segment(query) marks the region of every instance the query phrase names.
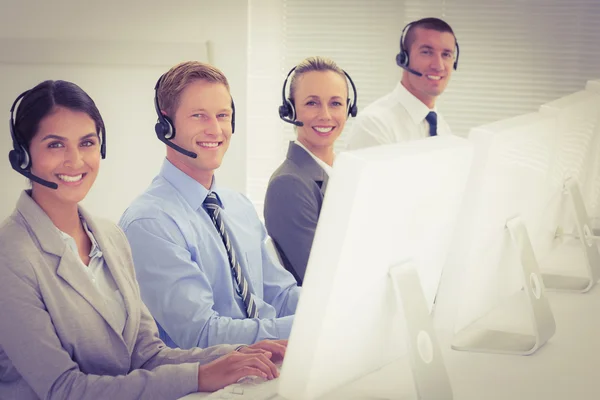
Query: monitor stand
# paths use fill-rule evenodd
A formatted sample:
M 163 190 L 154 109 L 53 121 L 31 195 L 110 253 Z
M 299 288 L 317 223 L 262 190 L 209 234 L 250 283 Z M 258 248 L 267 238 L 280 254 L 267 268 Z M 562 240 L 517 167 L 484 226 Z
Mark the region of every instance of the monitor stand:
M 415 391 L 419 400 L 453 400 L 452 388 L 447 373 L 427 304 L 421 285 L 419 277 L 412 261 L 391 266 L 389 273 L 397 301 L 401 306 L 405 316 L 406 326 L 408 337 L 408 356 L 413 375 Z
M 451 348 L 457 350 L 466 351 L 521 355 L 531 355 L 541 347 L 554 335 L 556 327 L 553 315 L 544 292 L 544 287 L 526 227 L 520 217 L 516 217 L 507 221 L 506 226 L 510 234 L 512 244 L 518 253 L 519 266 L 522 272 L 523 284 L 527 302 L 526 306 L 533 329 L 533 334 L 524 334 L 498 330 L 486 329 L 472 324 L 455 334 Z
M 596 243 L 598 238 L 593 235 L 590 226 L 590 222 L 580 190 L 577 181 L 570 179 L 565 182 L 565 189 L 569 199 L 575 220 L 577 231 L 575 237 L 580 241 L 580 247 L 584 254 L 585 264 L 585 277 L 545 273 L 542 274 L 545 287 L 550 290 L 569 291 L 585 293 L 591 289 L 600 278 L 600 254 Z M 567 237 L 572 235 L 562 233 L 559 228 L 557 231 L 557 237 Z

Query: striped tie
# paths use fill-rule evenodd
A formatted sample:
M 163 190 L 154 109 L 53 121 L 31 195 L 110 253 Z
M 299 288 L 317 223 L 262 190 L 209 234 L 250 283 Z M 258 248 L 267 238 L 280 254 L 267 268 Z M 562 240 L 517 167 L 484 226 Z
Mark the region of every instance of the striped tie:
M 246 307 L 247 314 L 249 318 L 258 318 L 258 310 L 249 289 L 248 283 L 243 274 L 227 232 L 220 211 L 220 207 L 216 196 L 214 192 L 210 192 L 205 199 L 203 204 L 212 220 L 220 235 L 225 246 L 233 275 L 237 286 L 237 291 L 242 298 Z

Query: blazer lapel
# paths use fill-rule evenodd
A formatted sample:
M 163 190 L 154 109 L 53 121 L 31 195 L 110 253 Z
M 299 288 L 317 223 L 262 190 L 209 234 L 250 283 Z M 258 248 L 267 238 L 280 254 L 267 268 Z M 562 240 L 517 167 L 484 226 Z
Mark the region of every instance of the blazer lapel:
M 80 264 L 81 262 L 78 257 L 69 249 L 65 245 L 65 251 L 61 257 L 59 265 L 57 269 L 57 275 L 63 279 L 87 301 L 102 317 L 119 337 L 121 337 L 121 333 L 114 324 L 110 311 L 102 295 L 94 286 Z
M 89 277 L 84 270 L 78 255 L 74 254 L 68 247 L 61 236 L 59 231 L 47 215 L 30 196 L 28 191 L 24 191 L 21 195 L 17 203 L 17 211 L 22 215 L 42 250 L 59 258 L 56 274 L 60 277 L 67 283 L 95 309 L 115 332 L 121 338 L 121 333 L 115 327 L 110 313 L 102 295 L 94 286 Z
M 320 190 L 323 196 L 325 195 L 326 187 L 327 189 L 328 180 L 329 178 L 327 174 L 323 171 L 323 175 L 324 175 L 322 182 L 320 186 Z
M 306 151 L 291 140 L 288 150 L 287 158 L 301 168 L 304 173 L 316 182 L 320 189 L 321 194 L 324 195 L 328 181 L 328 175 Z
M 103 230 L 90 214 L 80 207 L 80 212 L 85 219 L 97 242 L 103 255 L 106 264 L 115 282 L 118 289 L 122 295 L 127 315 L 122 336 L 130 351 L 131 352 L 135 343 L 137 332 L 137 327 L 139 323 L 139 318 L 135 312 L 136 297 L 135 292 L 130 281 L 123 272 L 125 267 L 124 264 L 125 260 L 118 256 L 118 251 L 114 251 L 120 247 L 114 244 L 110 236 L 104 228 Z

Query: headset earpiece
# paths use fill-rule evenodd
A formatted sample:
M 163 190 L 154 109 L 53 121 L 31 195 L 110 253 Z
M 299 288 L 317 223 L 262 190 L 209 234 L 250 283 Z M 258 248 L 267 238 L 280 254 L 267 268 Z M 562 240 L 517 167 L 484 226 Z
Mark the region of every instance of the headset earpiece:
M 232 133 L 232 134 L 235 133 L 235 105 L 232 97 L 231 99 L 232 117 L 231 121 Z
M 350 103 L 350 99 L 348 99 L 348 110 L 347 115 L 352 117 L 356 117 L 358 112 L 357 101 L 357 92 L 356 87 L 353 81 L 347 72 L 343 70 L 344 74 L 351 85 L 353 93 L 353 99 L 352 103 Z
M 297 66 L 294 66 L 288 73 L 284 81 L 282 92 L 282 103 L 279 107 L 278 110 L 280 118 L 284 120 L 288 119 L 294 122 L 296 114 L 295 109 L 293 102 L 286 95 L 286 91 L 288 79 L 295 70 Z
M 168 140 L 174 139 L 175 135 L 175 131 L 172 122 L 169 117 L 161 114 L 163 116 L 158 118 L 157 122 L 155 125 L 155 130 L 156 134 L 161 136 Z
M 295 108 L 293 102 L 289 99 L 285 99 L 283 104 L 279 107 L 279 114 L 280 118 L 288 118 L 292 120 L 294 120 L 296 115 L 295 114 Z
M 9 126 L 12 140 L 13 148 L 9 153 L 9 160 L 14 169 L 28 170 L 31 166 L 31 157 L 30 157 L 26 147 L 21 141 L 17 133 L 15 124 L 14 115 L 19 101 L 25 97 L 29 92 L 29 89 L 19 95 L 12 104 L 10 111 L 10 121 Z
M 410 28 L 410 27 L 415 21 L 408 23 L 403 29 L 401 33 L 400 42 L 400 51 L 396 56 L 396 64 L 401 67 L 408 67 L 409 63 L 409 55 L 404 46 L 404 38 L 406 33 Z
M 155 110 L 157 114 L 157 121 L 155 125 L 155 132 L 159 138 L 159 139 L 163 138 L 167 140 L 172 140 L 175 136 L 175 129 L 173 124 L 169 117 L 163 114 L 160 108 L 158 97 L 158 91 L 159 87 L 164 75 L 161 75 L 157 82 L 155 86 L 155 96 L 154 100 Z
M 102 126 L 100 139 L 101 141 L 101 146 L 100 150 L 102 159 L 105 159 L 106 157 L 106 128 Z
M 396 64 L 401 67 L 408 67 L 408 55 L 406 51 L 402 50 L 396 56 Z
M 459 53 L 460 53 L 458 41 L 457 41 L 455 37 L 456 55 L 456 57 L 453 66 L 454 70 L 457 70 L 458 65 Z

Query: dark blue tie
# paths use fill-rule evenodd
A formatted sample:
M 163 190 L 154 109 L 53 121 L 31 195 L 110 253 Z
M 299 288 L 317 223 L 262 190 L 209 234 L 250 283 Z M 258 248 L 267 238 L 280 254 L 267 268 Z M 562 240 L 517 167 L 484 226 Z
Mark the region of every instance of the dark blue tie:
M 221 215 L 220 208 L 217 198 L 214 192 L 210 192 L 207 196 L 203 204 L 210 216 L 221 237 L 226 249 L 234 279 L 236 283 L 236 289 L 242 298 L 246 308 L 247 314 L 249 318 L 259 318 L 258 311 L 251 293 L 250 293 L 247 281 L 243 274 L 225 227 L 223 219 Z
M 427 115 L 425 119 L 429 124 L 429 135 L 432 136 L 436 136 L 437 134 L 437 115 L 435 112 L 431 111 Z

